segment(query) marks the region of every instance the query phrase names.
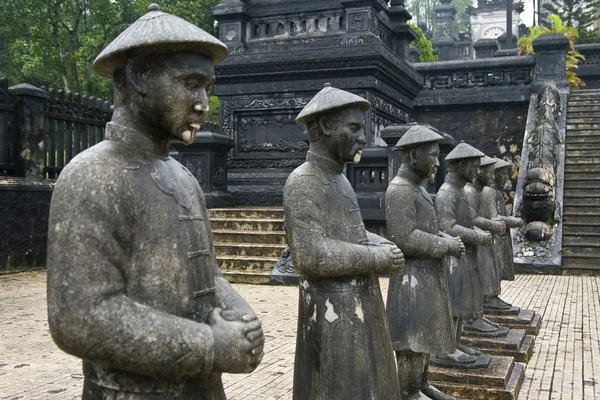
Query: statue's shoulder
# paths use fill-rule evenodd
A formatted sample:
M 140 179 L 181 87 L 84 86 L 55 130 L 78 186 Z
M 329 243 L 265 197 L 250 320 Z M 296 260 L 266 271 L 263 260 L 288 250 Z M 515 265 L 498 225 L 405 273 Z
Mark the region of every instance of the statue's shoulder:
M 419 187 L 417 187 L 405 178 L 400 176 L 396 176 L 390 183 L 387 190 L 387 194 L 395 194 L 414 195 L 416 196 L 420 191 Z
M 465 193 L 469 194 L 473 194 L 477 193 L 477 191 L 475 187 L 470 183 L 467 183 L 464 187 L 464 189 Z

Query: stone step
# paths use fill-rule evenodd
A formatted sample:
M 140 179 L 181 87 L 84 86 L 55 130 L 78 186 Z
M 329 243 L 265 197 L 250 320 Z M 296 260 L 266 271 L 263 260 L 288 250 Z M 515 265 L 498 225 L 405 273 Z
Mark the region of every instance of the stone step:
M 582 106 L 581 104 L 575 104 L 571 103 L 573 104 L 568 104 L 567 111 L 567 116 L 574 114 L 578 114 L 581 113 L 581 116 L 596 116 L 597 114 L 597 107 Z
M 270 271 L 255 271 L 251 272 L 237 271 L 223 271 L 224 277 L 231 283 L 261 284 L 269 284 L 269 280 L 271 273 Z
M 600 213 L 600 204 L 596 202 L 592 202 L 588 199 L 584 202 L 577 204 L 573 204 L 569 201 L 572 199 L 565 199 L 563 206 L 563 215 L 571 215 L 571 213 L 587 213 L 596 214 Z
M 573 253 L 567 255 L 563 254 L 562 259 L 563 268 L 566 267 L 570 267 L 578 269 L 583 269 L 600 270 L 600 255 L 597 256 L 585 254 Z
M 600 243 L 600 232 L 596 233 L 563 233 L 563 243 L 572 242 L 570 243 L 585 242 Z
M 592 97 L 593 96 L 582 96 L 574 98 L 569 98 L 568 102 L 568 106 L 591 106 L 600 105 L 600 99 Z
M 590 145 L 583 149 L 579 148 L 566 148 L 566 155 L 570 158 L 577 157 L 577 158 L 581 157 L 592 158 L 600 159 L 600 147 Z M 579 147 L 581 146 L 576 146 Z
M 599 124 L 600 122 L 600 118 L 597 114 L 593 116 L 591 115 L 587 115 L 581 116 L 573 115 L 569 113 L 568 112 L 566 122 L 567 120 L 567 124 Z
M 575 256 L 587 257 L 586 258 L 592 257 L 600 259 L 600 246 L 596 243 L 588 243 L 589 246 L 576 246 L 568 245 L 563 243 L 562 255 L 566 257 Z M 581 244 L 585 244 L 583 241 Z
M 565 171 L 565 182 L 582 181 L 580 180 L 586 181 L 591 181 L 590 187 L 594 187 L 594 182 L 599 182 L 600 175 L 592 169 L 591 170 L 581 171 L 573 171 L 569 170 Z M 588 164 L 592 166 L 595 164 Z
M 521 308 L 517 315 L 507 315 L 486 313 L 484 317 L 496 323 L 511 329 L 525 329 L 527 334 L 538 335 L 541 322 L 541 315 L 532 310 Z
M 210 219 L 212 229 L 217 230 L 249 231 L 284 231 L 283 225 L 285 220 L 281 219 L 236 218 L 228 218 L 214 217 Z
M 592 211 L 587 212 L 576 212 L 564 213 L 564 217 L 563 219 L 565 225 L 571 225 L 574 223 L 583 223 L 600 224 L 600 213 Z
M 218 256 L 240 256 L 263 257 L 280 257 L 283 251 L 287 246 L 283 244 L 272 244 L 250 243 L 215 243 L 215 249 Z
M 596 131 L 600 130 L 600 123 L 567 123 L 566 127 L 567 131 L 571 131 L 575 130 L 579 131 L 583 130 L 588 131 Z
M 563 225 L 563 235 L 567 234 L 571 235 L 572 234 L 597 234 L 600 230 L 600 224 L 598 223 L 583 222 L 569 221 L 565 221 Z
M 257 232 L 253 231 L 242 231 L 220 230 L 214 230 L 212 231 L 215 243 L 252 243 L 275 244 L 287 244 L 286 236 L 284 232 L 272 231 Z
M 217 256 L 217 260 L 220 266 L 222 272 L 226 271 L 231 272 L 239 271 L 247 273 L 259 271 L 262 272 L 268 272 L 270 273 L 279 259 L 278 257 L 261 257 L 239 256 Z
M 583 141 L 592 140 L 597 140 L 600 136 L 600 130 L 581 129 L 579 130 L 568 130 L 566 134 L 566 140 L 568 141 L 574 139 L 572 138 L 576 138 Z
M 565 179 L 565 183 L 564 187 L 566 193 L 570 189 L 577 189 L 586 188 L 590 190 L 598 190 L 600 187 L 600 177 L 590 178 L 578 178 L 572 177 L 568 179 Z
M 565 141 L 567 149 L 573 146 L 592 145 L 596 145 L 600 144 L 600 134 L 595 136 L 587 135 L 579 135 L 567 133 L 566 137 L 566 141 Z
M 577 142 L 569 141 L 569 139 L 566 140 L 566 151 L 573 150 L 596 149 L 600 149 L 600 134 L 598 137 L 590 138 L 591 140 Z
M 598 193 L 596 192 L 592 192 L 587 188 L 573 188 L 569 189 L 564 192 L 564 197 L 566 198 L 570 198 L 573 196 L 588 196 L 592 195 L 594 196 Z
M 270 219 L 284 219 L 284 212 L 282 207 L 238 207 L 236 208 L 214 209 L 210 209 L 210 214 L 211 218 L 247 218 Z
M 600 234 L 595 238 L 599 240 L 588 241 L 567 239 L 563 236 L 563 250 L 568 248 L 572 251 L 576 252 L 580 252 L 588 254 L 599 254 L 600 256 Z M 588 240 L 593 238 L 587 237 Z M 568 234 L 566 237 L 569 237 Z
M 429 379 L 431 384 L 445 393 L 456 397 L 468 399 L 505 400 L 516 400 L 524 378 L 524 365 L 520 363 L 515 363 L 513 357 L 505 357 L 493 356 L 489 368 L 465 370 L 441 368 L 429 365 Z
M 527 363 L 533 351 L 533 347 L 535 342 L 535 337 L 532 335 L 527 335 L 525 329 L 511 329 L 506 337 L 494 338 L 484 338 L 462 337 L 461 342 L 462 344 L 479 350 L 488 355 L 505 356 L 514 357 L 516 361 Z
M 600 162 L 581 162 L 574 161 L 570 162 L 565 162 L 565 173 L 580 172 L 594 172 L 596 173 L 600 172 Z M 582 160 L 589 160 L 593 161 L 593 158 L 586 158 Z M 573 158 L 569 160 L 574 160 Z

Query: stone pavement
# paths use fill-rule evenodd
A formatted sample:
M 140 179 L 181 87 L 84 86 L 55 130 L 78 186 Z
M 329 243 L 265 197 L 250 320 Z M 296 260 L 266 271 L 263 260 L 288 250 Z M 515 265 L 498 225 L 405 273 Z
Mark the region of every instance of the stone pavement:
M 551 399 L 600 399 L 600 352 L 599 348 L 600 292 L 600 277 L 519 275 L 516 281 L 503 283 L 503 298 L 517 305 L 537 311 L 543 318 L 542 327 L 535 343 L 535 352 L 526 370 L 526 377 L 518 399 L 542 400 Z M 0 399 L 80 399 L 82 381 L 80 361 L 60 351 L 53 343 L 49 335 L 46 315 L 45 272 L 0 276 Z M 224 382 L 229 400 L 246 400 L 291 399 L 297 306 L 297 288 L 291 287 L 256 286 L 236 284 L 236 288 L 250 303 L 262 319 L 266 337 L 265 356 L 262 363 L 254 373 L 249 375 L 224 375 Z M 383 289 L 388 289 L 383 279 Z

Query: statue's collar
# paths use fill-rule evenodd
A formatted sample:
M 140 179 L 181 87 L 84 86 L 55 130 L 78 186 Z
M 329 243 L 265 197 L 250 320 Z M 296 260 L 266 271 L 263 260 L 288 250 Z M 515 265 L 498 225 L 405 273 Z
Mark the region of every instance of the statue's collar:
M 320 155 L 309 150 L 307 154 L 307 161 L 315 164 L 325 171 L 333 173 L 340 174 L 343 172 L 344 166 L 343 164 L 341 165 L 335 161 L 327 157 Z
M 402 166 L 398 172 L 398 176 L 399 176 L 405 179 L 409 182 L 414 186 L 417 187 L 422 186 L 424 179 L 422 179 L 415 173 L 407 168 L 402 168 Z
M 150 136 L 131 128 L 111 122 L 108 122 L 106 126 L 105 138 L 108 140 L 122 143 L 128 147 L 131 147 L 135 152 L 142 153 L 163 159 L 167 159 L 169 156 L 169 143 L 166 141 L 156 140 Z

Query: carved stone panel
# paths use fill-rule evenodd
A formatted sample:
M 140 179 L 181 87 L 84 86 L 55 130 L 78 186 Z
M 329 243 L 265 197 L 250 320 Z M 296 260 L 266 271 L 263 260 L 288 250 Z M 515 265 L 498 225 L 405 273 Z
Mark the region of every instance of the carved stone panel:
M 182 163 L 192 174 L 196 178 L 198 182 L 201 186 L 204 191 L 209 190 L 209 188 L 206 188 L 204 184 L 208 182 L 208 178 L 206 175 L 208 172 L 206 156 L 204 155 L 193 155 L 191 156 L 187 156 L 183 158 Z

